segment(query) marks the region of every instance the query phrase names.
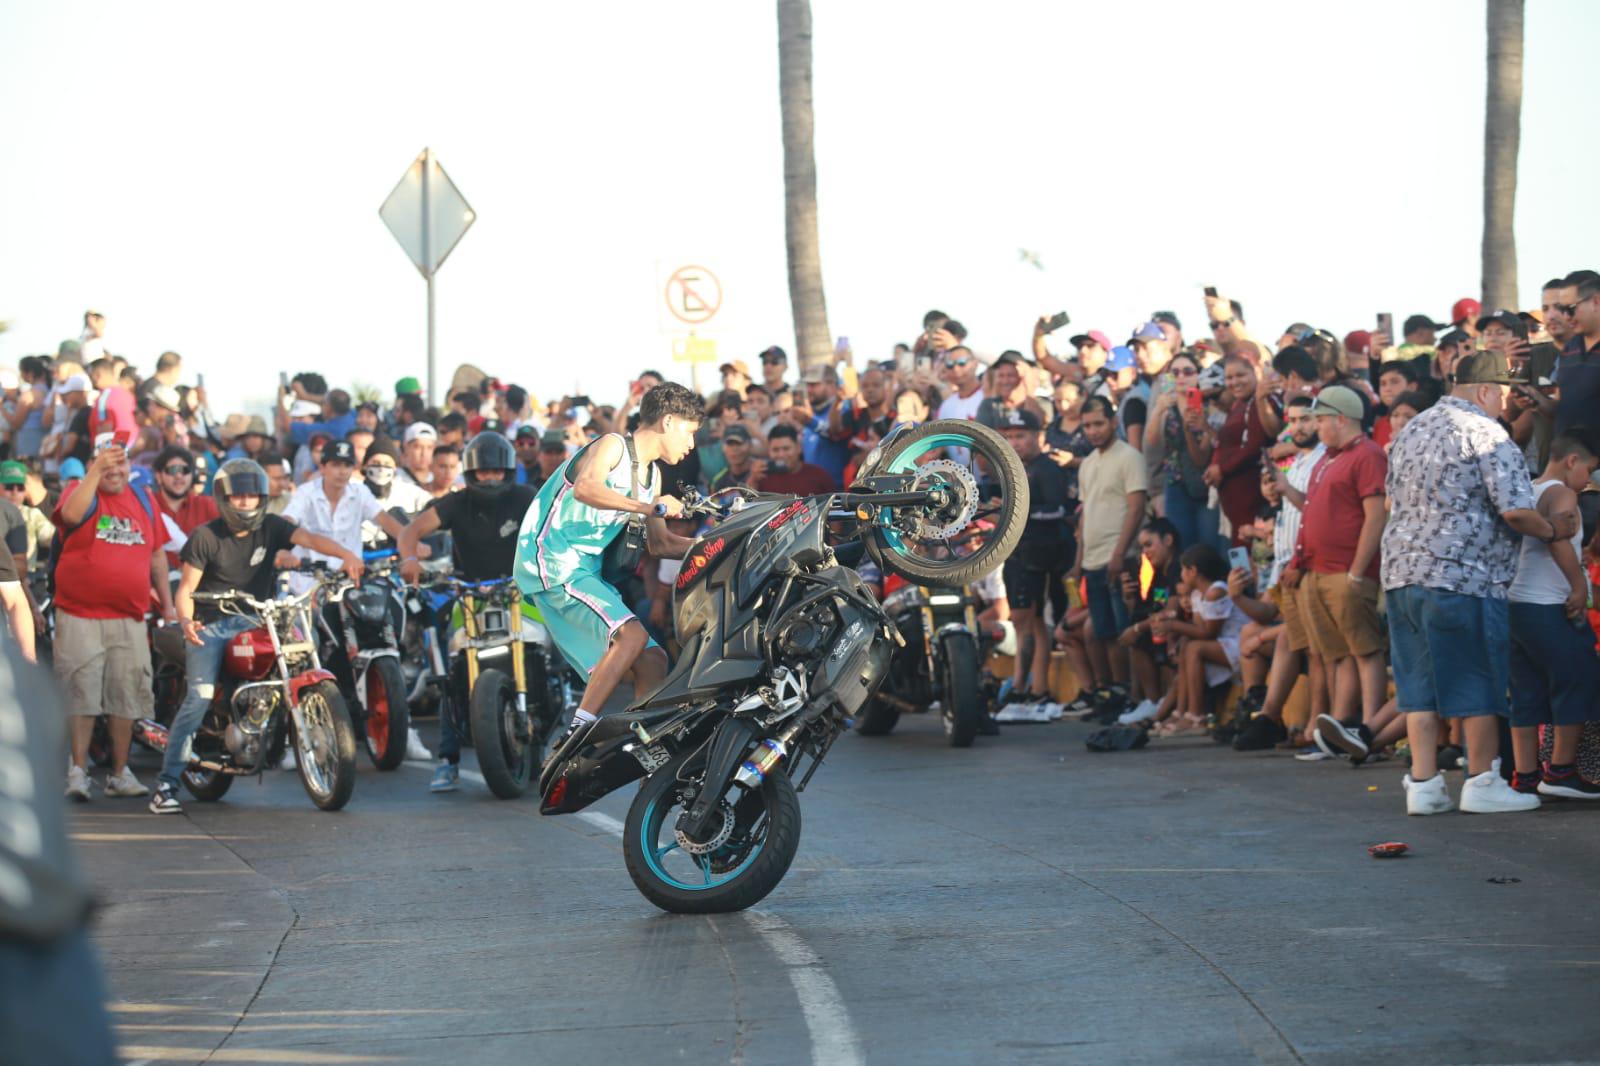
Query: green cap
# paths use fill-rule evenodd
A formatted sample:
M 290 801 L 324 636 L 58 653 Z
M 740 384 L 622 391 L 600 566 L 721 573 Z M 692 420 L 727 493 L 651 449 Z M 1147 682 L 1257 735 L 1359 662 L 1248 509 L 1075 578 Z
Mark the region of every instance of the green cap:
M 1319 391 L 1310 409 L 1313 415 L 1334 415 L 1346 417 L 1358 422 L 1362 420 L 1365 408 L 1360 396 L 1353 390 L 1344 386 L 1328 386 Z
M 0 485 L 9 485 L 26 484 L 28 469 L 23 462 L 15 460 L 8 460 L 0 463 Z
M 419 380 L 413 376 L 409 376 L 399 379 L 395 384 L 395 391 L 397 395 L 413 394 L 422 392 Z

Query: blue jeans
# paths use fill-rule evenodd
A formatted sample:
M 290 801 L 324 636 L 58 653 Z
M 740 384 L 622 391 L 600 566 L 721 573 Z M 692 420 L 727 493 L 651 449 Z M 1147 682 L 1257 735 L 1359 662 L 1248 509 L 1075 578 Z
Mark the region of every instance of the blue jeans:
M 1168 483 L 1164 493 L 1165 514 L 1178 531 L 1180 551 L 1200 543 L 1202 526 L 1201 519 L 1205 512 L 1206 498 L 1196 500 L 1186 492 L 1180 483 Z M 1213 519 L 1212 532 L 1214 537 L 1215 523 Z
M 1511 642 L 1507 601 L 1478 597 L 1422 586 L 1408 585 L 1388 590 L 1387 596 L 1391 657 L 1398 708 L 1401 712 L 1432 712 L 1451 718 L 1507 714 Z
M 1129 614 L 1121 592 L 1120 579 L 1114 583 L 1109 580 L 1108 570 L 1102 569 L 1084 571 L 1092 636 L 1103 643 L 1112 643 L 1130 623 Z
M 255 623 L 243 618 L 227 616 L 201 627 L 198 633 L 201 645 L 186 644 L 186 663 L 187 695 L 176 714 L 168 735 L 168 742 L 159 781 L 176 787 L 189 760 L 188 747 L 210 705 L 227 643 L 233 636 L 255 627 Z

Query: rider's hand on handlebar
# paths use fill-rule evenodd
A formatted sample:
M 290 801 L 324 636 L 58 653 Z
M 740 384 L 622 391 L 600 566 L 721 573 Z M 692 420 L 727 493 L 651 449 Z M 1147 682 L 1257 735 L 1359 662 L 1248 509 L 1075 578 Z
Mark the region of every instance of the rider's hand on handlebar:
M 343 558 L 343 571 L 353 583 L 359 585 L 365 572 L 365 563 L 357 553 L 347 553 Z
M 302 560 L 290 550 L 279 550 L 274 557 L 274 568 L 281 570 L 295 570 L 301 566 Z
M 402 579 L 408 584 L 416 586 L 419 582 L 422 571 L 421 563 L 416 559 L 408 559 L 401 562 L 399 569 Z
M 685 510 L 684 505 L 679 499 L 669 495 L 663 495 L 656 498 L 655 502 L 654 513 L 659 516 L 669 518 L 678 517 L 684 514 Z

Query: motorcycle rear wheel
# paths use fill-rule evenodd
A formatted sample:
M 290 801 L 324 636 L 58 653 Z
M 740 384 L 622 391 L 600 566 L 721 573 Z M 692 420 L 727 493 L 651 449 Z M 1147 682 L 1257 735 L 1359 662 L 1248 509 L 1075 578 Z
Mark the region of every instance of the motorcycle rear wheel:
M 968 449 L 981 457 L 998 484 L 999 509 L 989 516 L 995 527 L 978 550 L 969 555 L 939 558 L 940 542 L 920 543 L 894 527 L 873 526 L 865 538 L 866 549 L 880 567 L 917 584 L 959 588 L 983 578 L 1011 555 L 1024 530 L 1029 509 L 1029 493 L 1026 475 L 1018 454 L 998 433 L 974 421 L 947 419 L 923 423 L 896 437 L 882 461 L 882 473 L 918 473 L 918 489 L 940 484 L 951 491 L 955 500 L 949 510 L 959 515 L 978 502 L 969 498 L 968 483 L 927 466 L 919 458 L 935 451 L 954 448 Z M 939 515 L 936 520 L 959 520 L 950 515 Z
M 863 736 L 880 736 L 889 734 L 897 725 L 900 711 L 883 699 L 875 697 L 858 711 L 856 722 L 856 731 Z
M 472 736 L 480 770 L 491 792 L 500 799 L 516 799 L 526 792 L 538 755 L 537 735 L 539 731 L 531 707 L 519 724 L 516 706 L 516 692 L 512 678 L 498 668 L 481 670 L 468 702 Z
M 352 795 L 356 776 L 356 743 L 354 729 L 347 707 L 334 681 L 322 681 L 303 689 L 300 698 L 300 715 L 306 729 L 295 731 L 297 769 L 303 786 L 312 802 L 323 811 L 336 811 L 346 805 Z
M 195 769 L 185 769 L 180 776 L 187 791 L 197 800 L 203 802 L 214 802 L 220 800 L 229 790 L 234 780 L 235 775 L 214 771 Z
M 963 748 L 971 746 L 977 735 L 981 717 L 986 711 L 981 697 L 977 643 L 972 634 L 967 632 L 952 632 L 942 636 L 942 694 L 941 707 L 947 739 L 950 747 Z
M 410 717 L 402 671 L 397 659 L 386 657 L 373 660 L 364 677 L 366 716 L 365 727 L 368 752 L 376 769 L 390 772 L 400 766 L 407 750 Z
M 756 842 L 719 859 L 718 851 L 703 857 L 687 855 L 674 838 L 673 830 L 682 807 L 679 774 L 685 769 L 681 757 L 647 778 L 629 810 L 623 838 L 624 857 L 629 874 L 642 895 L 660 909 L 671 913 L 694 914 L 728 913 L 747 909 L 764 899 L 784 878 L 799 846 L 802 817 L 797 793 L 787 774 L 776 768 L 766 776 L 759 790 L 748 794 L 731 785 L 728 794 L 740 801 L 757 798 L 763 809 L 751 826 Z M 681 875 L 694 870 L 701 879 L 698 883 Z

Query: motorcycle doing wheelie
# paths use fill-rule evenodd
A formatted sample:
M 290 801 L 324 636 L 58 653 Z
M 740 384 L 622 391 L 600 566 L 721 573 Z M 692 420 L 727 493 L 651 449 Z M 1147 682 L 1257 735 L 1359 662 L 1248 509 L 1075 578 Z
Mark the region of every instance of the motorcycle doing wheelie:
M 316 600 L 322 595 L 337 603 L 353 586 L 347 577 L 315 563 L 319 582 L 300 594 L 262 601 L 236 590 L 223 593 L 194 593 L 194 600 L 214 605 L 222 614 L 248 619 L 254 626 L 229 638 L 212 702 L 192 740 L 190 760 L 180 779 L 198 801 L 218 801 L 237 777 L 258 774 L 278 761 L 288 745 L 293 744 L 300 779 L 311 801 L 321 810 L 339 810 L 349 801 L 356 779 L 356 740 L 350 716 L 332 673 L 322 667 L 317 650 Z
M 1020 538 L 1028 509 L 1028 489 L 1019 458 L 996 433 L 974 422 L 948 420 L 895 429 L 869 454 L 850 490 L 802 498 L 760 495 L 743 488 L 724 503 L 688 495 L 688 514 L 723 519 L 688 550 L 676 581 L 673 606 L 681 657 L 657 689 L 628 709 L 576 727 L 548 761 L 540 782 L 543 814 L 574 812 L 640 777 L 646 778 L 630 806 L 622 840 L 626 866 L 638 890 L 657 907 L 676 913 L 715 913 L 743 909 L 760 901 L 783 879 L 798 848 L 801 826 L 798 796 L 839 735 L 876 693 L 899 637 L 896 627 L 851 566 L 863 548 L 881 568 L 917 583 L 964 586 L 999 566 Z M 979 457 L 1002 490 L 994 499 L 982 500 L 970 462 Z M 979 516 L 990 518 L 995 532 L 981 543 L 954 541 Z
M 328 636 L 343 643 L 350 676 L 341 680 L 348 685 L 354 700 L 353 710 L 363 724 L 368 752 L 376 769 L 387 771 L 399 767 L 406 756 L 410 716 L 400 654 L 407 611 L 404 588 L 398 577 L 396 553 L 392 548 L 362 552 L 368 566 L 362 585 L 345 590 L 337 605 L 341 631 Z

